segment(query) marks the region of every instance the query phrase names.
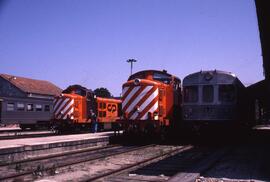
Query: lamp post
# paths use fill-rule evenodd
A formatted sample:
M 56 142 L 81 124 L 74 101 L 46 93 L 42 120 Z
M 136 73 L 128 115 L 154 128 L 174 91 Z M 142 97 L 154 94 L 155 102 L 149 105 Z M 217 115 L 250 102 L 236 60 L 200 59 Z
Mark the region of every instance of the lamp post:
M 131 71 L 130 75 L 132 75 L 133 63 L 137 62 L 137 60 L 133 59 L 128 59 L 127 62 L 131 64 Z

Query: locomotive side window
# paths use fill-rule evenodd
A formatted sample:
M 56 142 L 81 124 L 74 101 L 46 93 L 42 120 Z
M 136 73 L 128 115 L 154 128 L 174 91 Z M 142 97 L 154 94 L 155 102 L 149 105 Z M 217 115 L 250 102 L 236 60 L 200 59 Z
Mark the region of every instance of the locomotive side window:
M 171 76 L 165 74 L 159 73 L 154 73 L 153 75 L 153 79 L 159 81 L 164 82 L 162 83 L 169 84 L 170 83 L 172 79 Z
M 196 86 L 186 86 L 184 89 L 184 101 L 188 103 L 188 102 L 193 103 L 198 101 L 198 87 Z
M 102 117 L 103 116 L 103 112 L 101 111 L 99 111 L 98 114 L 99 117 Z
M 202 100 L 203 98 L 203 102 L 209 103 L 213 102 L 214 96 L 214 89 L 212 85 L 204 85 L 203 88 L 202 93 L 203 95 Z
M 234 85 L 219 85 L 219 101 L 222 102 L 234 102 L 236 97 L 236 94 Z

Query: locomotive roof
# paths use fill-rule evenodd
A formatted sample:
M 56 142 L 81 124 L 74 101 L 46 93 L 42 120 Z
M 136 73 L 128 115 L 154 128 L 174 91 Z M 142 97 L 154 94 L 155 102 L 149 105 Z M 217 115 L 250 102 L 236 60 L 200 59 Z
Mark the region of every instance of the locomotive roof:
M 174 76 L 175 78 L 180 80 L 177 76 L 169 74 L 168 72 L 167 74 L 167 70 L 161 70 L 163 71 L 159 70 L 143 70 L 138 72 L 137 72 L 131 75 L 128 79 L 129 80 L 130 80 L 134 77 L 136 77 L 136 76 L 141 74 L 144 73 L 150 72 L 154 73 L 158 73 L 166 75 L 170 77 Z
M 193 73 L 188 75 L 183 79 L 183 83 L 184 85 L 193 84 L 202 84 L 210 82 L 222 83 L 226 84 L 232 83 L 236 81 L 240 81 L 236 76 L 236 75 L 230 72 L 218 70 L 204 70 L 206 71 L 201 71 Z M 215 77 L 217 78 L 212 80 L 211 79 Z
M 61 94 L 62 90 L 58 87 L 52 83 L 44 80 L 39 80 L 21 77 L 12 75 L 4 74 L 0 74 L 0 78 L 1 77 L 9 82 L 16 87 L 24 92 L 29 93 L 54 96 Z
M 72 85 L 68 86 L 64 91 L 63 89 L 63 93 L 69 93 L 74 90 L 83 90 L 84 91 L 93 93 L 94 92 L 90 89 L 87 89 L 87 88 L 80 85 Z

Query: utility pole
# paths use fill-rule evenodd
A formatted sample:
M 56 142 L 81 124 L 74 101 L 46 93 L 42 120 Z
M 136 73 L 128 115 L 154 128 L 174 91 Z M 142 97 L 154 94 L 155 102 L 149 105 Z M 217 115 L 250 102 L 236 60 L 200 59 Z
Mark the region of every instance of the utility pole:
M 127 62 L 131 64 L 131 71 L 130 75 L 132 75 L 133 66 L 133 62 L 134 63 L 138 61 L 134 59 L 128 59 Z

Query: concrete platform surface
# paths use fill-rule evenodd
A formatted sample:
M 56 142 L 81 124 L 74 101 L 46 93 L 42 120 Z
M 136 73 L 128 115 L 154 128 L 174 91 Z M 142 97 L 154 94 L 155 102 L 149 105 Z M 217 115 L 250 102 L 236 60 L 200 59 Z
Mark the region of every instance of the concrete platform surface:
M 64 135 L 60 135 L 44 137 L 32 138 L 21 139 L 11 140 L 1 140 L 0 145 L 0 150 L 2 149 L 9 148 L 25 146 L 38 145 L 42 144 L 46 144 L 62 142 L 66 142 L 80 140 L 92 139 L 101 138 L 105 138 L 109 137 L 113 135 L 113 132 L 102 132 L 98 133 L 80 134 Z M 0 153 L 1 155 L 1 150 Z
M 30 138 L 11 140 L 0 140 L 0 164 L 29 158 L 37 156 L 46 155 L 56 153 L 60 153 L 64 151 L 69 151 L 73 150 L 86 148 L 100 146 L 104 146 L 109 144 L 109 139 L 115 132 L 99 132 L 101 133 L 78 134 L 68 135 L 50 136 L 46 137 Z

